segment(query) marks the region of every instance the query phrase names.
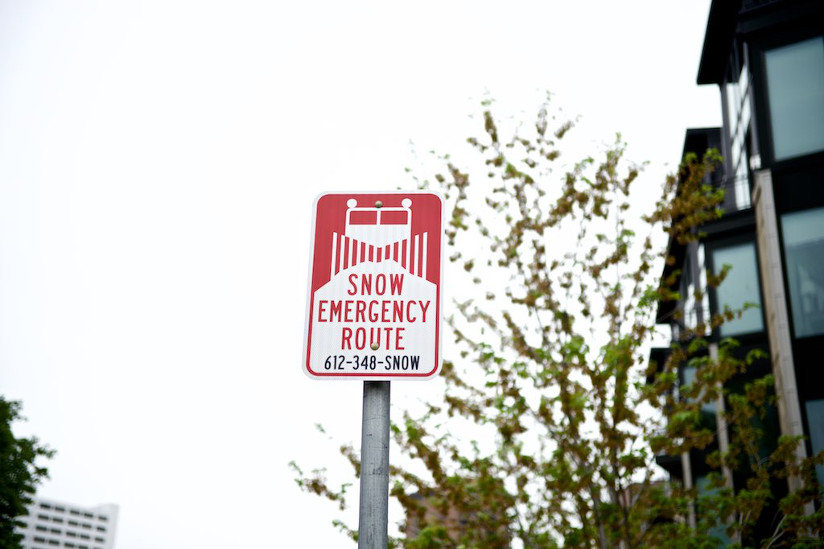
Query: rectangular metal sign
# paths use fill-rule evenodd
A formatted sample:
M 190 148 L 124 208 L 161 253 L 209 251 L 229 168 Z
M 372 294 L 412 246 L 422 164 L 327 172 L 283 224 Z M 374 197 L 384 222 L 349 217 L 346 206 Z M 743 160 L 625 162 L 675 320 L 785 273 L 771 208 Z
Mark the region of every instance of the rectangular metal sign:
M 313 230 L 304 347 L 304 370 L 312 378 L 344 378 L 370 380 L 407 378 L 426 379 L 437 374 L 441 363 L 441 298 L 443 207 L 441 198 L 437 193 L 412 191 L 407 192 L 351 193 L 329 193 L 320 195 L 314 202 Z

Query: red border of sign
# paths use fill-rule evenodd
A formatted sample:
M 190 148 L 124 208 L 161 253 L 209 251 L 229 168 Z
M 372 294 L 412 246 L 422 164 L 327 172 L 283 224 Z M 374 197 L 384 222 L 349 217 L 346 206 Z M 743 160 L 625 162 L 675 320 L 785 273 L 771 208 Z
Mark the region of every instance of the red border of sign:
M 443 205 L 443 198 L 439 193 L 431 191 L 385 191 L 375 192 L 365 191 L 363 192 L 329 192 L 320 194 L 315 198 L 312 209 L 309 268 L 305 324 L 305 334 L 303 342 L 303 370 L 311 379 L 350 379 L 371 380 L 414 379 L 418 380 L 431 379 L 440 371 L 442 363 L 441 349 L 442 343 L 441 316 L 442 307 L 443 257 L 443 232 L 444 228 Z M 432 371 L 421 373 L 363 373 L 359 372 L 345 373 L 328 373 L 312 370 L 310 353 L 312 333 L 312 317 L 315 291 L 329 280 L 329 266 L 318 260 L 318 255 L 325 257 L 328 253 L 329 240 L 324 238 L 324 233 L 328 232 L 328 226 L 336 227 L 340 234 L 344 233 L 345 219 L 345 207 L 338 208 L 339 213 L 321 220 L 318 216 L 318 207 L 322 201 L 331 199 L 346 204 L 347 199 L 356 198 L 359 204 L 381 201 L 387 206 L 393 206 L 405 197 L 413 198 L 427 196 L 437 201 L 437 230 L 430 231 L 434 240 L 429 243 L 427 277 L 435 275 L 436 294 L 435 363 Z M 413 225 L 422 215 L 413 209 Z M 326 231 L 319 232 L 318 227 L 322 222 L 327 226 Z M 431 219 L 432 214 L 427 211 L 425 218 Z

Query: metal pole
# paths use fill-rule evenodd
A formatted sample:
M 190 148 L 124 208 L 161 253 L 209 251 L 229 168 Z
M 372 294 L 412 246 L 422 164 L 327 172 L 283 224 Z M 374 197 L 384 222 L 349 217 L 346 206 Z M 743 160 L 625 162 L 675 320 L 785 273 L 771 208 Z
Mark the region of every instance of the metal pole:
M 386 549 L 388 544 L 388 502 L 390 381 L 364 381 L 360 479 L 360 496 L 358 542 L 358 549 Z

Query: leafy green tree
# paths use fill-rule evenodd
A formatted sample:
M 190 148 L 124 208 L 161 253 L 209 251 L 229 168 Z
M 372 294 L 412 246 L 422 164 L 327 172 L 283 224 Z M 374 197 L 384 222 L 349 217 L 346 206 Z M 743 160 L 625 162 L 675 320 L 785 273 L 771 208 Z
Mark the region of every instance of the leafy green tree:
M 542 104 L 534 121 L 506 129 L 485 102 L 481 135 L 468 138 L 471 153 L 465 166 L 451 156 L 437 157 L 437 168 L 431 177 L 414 177 L 420 187 L 439 186 L 448 201 L 447 236 L 453 268 L 448 274 L 455 297 L 448 323 L 454 340 L 443 368 L 444 398 L 405 415 L 391 427 L 397 447 L 391 494 L 405 509 L 408 536 L 394 542 L 407 547 L 522 547 L 712 547 L 745 539 L 774 497 L 770 487 L 775 478 L 789 473 L 807 475 L 809 490 L 780 502 L 785 519 L 771 541 L 814 539 L 822 527 L 822 514 L 804 515 L 816 495 L 810 462 L 794 463 L 792 450 L 799 441 L 782 439 L 768 460 L 759 454 L 759 419 L 774 399 L 771 377 L 748 379 L 742 388 L 734 383 L 760 355 L 737 353 L 734 342 L 723 342 L 716 356 L 707 352 L 710 330 L 738 313 L 729 310 L 682 334 L 665 364 L 651 367 L 648 361 L 658 303 L 682 298 L 674 287 L 678 271 L 659 281 L 662 266 L 669 261 L 668 242 L 688 243 L 699 238 L 701 225 L 722 215 L 723 192 L 707 181 L 721 159 L 711 151 L 703 158 L 689 157 L 664 183 L 657 202 L 635 188 L 641 168 L 624 160 L 626 146 L 619 138 L 598 155 L 564 165 L 559 145 L 574 125 L 551 116 L 548 103 Z M 714 488 L 702 494 L 667 480 L 655 463 L 655 454 L 677 455 L 707 449 Z M 724 416 L 731 439 L 728 452 L 711 451 L 718 427 L 702 417 L 702 405 L 715 402 L 721 394 L 730 404 Z M 345 505 L 345 494 L 329 489 L 321 471 L 307 477 L 296 468 L 300 486 Z M 680 387 L 678 371 L 686 365 L 697 369 L 696 382 Z M 721 473 L 734 470 L 746 483 L 734 493 Z M 358 457 L 350 446 L 341 450 L 358 471 Z M 723 283 L 724 272 L 712 282 Z
M 37 485 L 48 476 L 47 468 L 37 464 L 39 458 L 49 458 L 54 455 L 54 451 L 40 444 L 36 437 L 22 438 L 15 437 L 12 428 L 12 423 L 24 419 L 21 415 L 21 403 L 17 401 L 8 401 L 0 395 L 0 547 L 12 549 L 21 547 L 22 535 L 15 533 L 15 527 L 22 524 L 17 518 L 27 514 L 27 505 L 31 503 Z

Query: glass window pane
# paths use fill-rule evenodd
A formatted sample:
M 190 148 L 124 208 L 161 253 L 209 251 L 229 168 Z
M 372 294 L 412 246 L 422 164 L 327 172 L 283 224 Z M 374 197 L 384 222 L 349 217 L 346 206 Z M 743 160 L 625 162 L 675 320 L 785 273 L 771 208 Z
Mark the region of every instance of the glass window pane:
M 682 373 L 682 387 L 685 389 L 694 382 L 697 375 L 697 367 L 690 365 L 683 367 L 681 371 Z M 711 414 L 714 419 L 716 410 L 714 402 L 704 402 L 701 406 L 701 411 L 705 413 Z
M 695 286 L 693 280 L 692 262 L 689 253 L 684 259 L 679 291 L 683 298 L 682 304 L 683 310 L 683 327 L 689 329 L 695 329 L 697 325 L 697 314 L 695 308 Z
M 770 114 L 773 136 L 775 158 L 778 160 L 818 151 L 824 149 L 824 38 L 818 37 L 813 39 L 767 51 L 765 57 Z
M 715 272 L 720 273 L 723 265 L 729 265 L 730 269 L 725 279 L 716 289 L 717 301 L 720 313 L 726 307 L 734 311 L 744 309 L 745 304 L 753 304 L 757 306 L 745 309 L 739 317 L 721 324 L 720 331 L 721 336 L 732 336 L 744 333 L 761 331 L 763 327 L 761 309 L 761 301 L 755 248 L 752 242 L 739 245 L 713 249 L 713 261 Z
M 788 282 L 795 336 L 801 337 L 824 334 L 824 207 L 782 215 L 782 223 Z
M 726 532 L 727 525 L 723 523 L 717 515 L 711 514 L 711 511 L 702 509 L 703 500 L 711 500 L 718 496 L 720 489 L 712 484 L 708 475 L 696 475 L 695 484 L 698 494 L 698 508 L 699 518 L 705 520 L 712 525 L 707 533 L 712 537 L 721 542 L 722 547 L 732 544 L 729 536 Z
M 824 400 L 820 399 L 805 402 L 805 406 L 809 428 L 809 433 L 813 456 L 824 449 Z M 820 465 L 816 467 L 816 473 L 819 484 L 824 488 L 824 466 Z

